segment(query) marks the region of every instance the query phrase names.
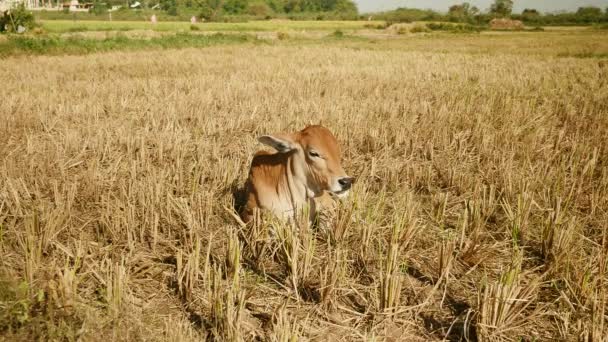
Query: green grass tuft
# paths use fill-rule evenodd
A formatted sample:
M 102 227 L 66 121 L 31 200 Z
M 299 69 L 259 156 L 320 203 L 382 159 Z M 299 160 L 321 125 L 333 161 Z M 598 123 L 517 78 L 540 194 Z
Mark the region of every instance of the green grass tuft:
M 132 38 L 121 35 L 100 39 L 77 37 L 62 38 L 55 36 L 38 37 L 24 36 L 9 36 L 7 40 L 0 44 L 0 56 L 5 56 L 23 54 L 33 54 L 38 55 L 47 54 L 51 55 L 64 54 L 81 54 L 122 50 L 137 50 L 161 48 L 163 49 L 191 47 L 204 47 L 221 44 L 232 44 L 256 41 L 254 37 L 244 34 L 225 34 L 219 33 L 211 35 L 206 35 L 183 33 L 177 33 L 148 39 Z

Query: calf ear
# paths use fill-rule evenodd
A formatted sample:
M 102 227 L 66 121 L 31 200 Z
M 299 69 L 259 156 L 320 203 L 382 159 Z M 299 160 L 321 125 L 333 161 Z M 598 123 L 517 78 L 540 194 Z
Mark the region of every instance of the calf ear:
M 258 141 L 264 144 L 272 147 L 280 153 L 286 153 L 291 151 L 296 148 L 296 144 L 294 140 L 288 135 L 265 135 L 258 137 Z

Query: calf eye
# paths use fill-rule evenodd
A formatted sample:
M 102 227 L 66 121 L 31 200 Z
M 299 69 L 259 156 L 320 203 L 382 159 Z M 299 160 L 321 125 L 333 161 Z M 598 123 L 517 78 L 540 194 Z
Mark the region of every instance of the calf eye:
M 316 158 L 321 156 L 316 152 L 311 150 L 310 152 L 309 150 L 309 154 L 311 157 L 315 157 Z

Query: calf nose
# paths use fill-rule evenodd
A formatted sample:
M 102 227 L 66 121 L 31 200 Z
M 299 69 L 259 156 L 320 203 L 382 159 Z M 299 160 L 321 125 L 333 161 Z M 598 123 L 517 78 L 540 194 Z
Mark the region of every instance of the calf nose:
M 347 190 L 351 188 L 353 182 L 353 178 L 351 177 L 350 177 L 339 178 L 338 182 L 342 187 L 343 190 Z

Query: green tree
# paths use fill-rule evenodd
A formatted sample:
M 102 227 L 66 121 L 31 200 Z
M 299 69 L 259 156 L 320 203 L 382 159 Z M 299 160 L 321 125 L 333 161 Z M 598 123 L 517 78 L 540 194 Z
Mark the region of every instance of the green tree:
M 96 0 L 93 2 L 93 6 L 89 9 L 89 12 L 98 15 L 100 15 L 107 12 L 108 9 L 107 4 L 98 0 Z
M 283 13 L 285 10 L 285 0 L 265 0 L 265 4 L 266 2 L 270 8 L 275 12 L 279 13 Z
M 199 9 L 199 17 L 208 20 L 213 20 L 221 14 L 222 4 L 223 6 L 223 0 L 198 0 L 197 5 Z
M 26 10 L 24 3 L 20 3 L 20 4 L 10 10 L 4 12 L 0 11 L 0 32 L 19 32 L 19 27 L 21 26 L 27 29 L 31 29 L 37 26 L 34 16 L 27 8 Z
M 349 0 L 337 0 L 334 6 L 333 11 L 334 11 L 342 13 L 358 13 L 358 9 L 356 5 L 353 1 Z
M 177 4 L 176 0 L 160 0 L 159 3 L 161 9 L 167 12 L 167 14 L 174 16 L 177 15 Z
M 300 12 L 304 11 L 303 4 L 304 6 L 303 1 L 299 0 L 287 0 L 284 5 L 284 11 L 287 13 L 296 12 Z
M 523 10 L 522 15 L 525 16 L 535 17 L 540 16 L 540 13 L 535 9 L 531 9 L 527 8 Z
M 469 3 L 462 3 L 464 4 L 459 4 L 450 6 L 448 12 L 451 15 L 458 16 L 462 16 L 466 14 L 470 5 Z
M 490 12 L 492 14 L 496 16 L 504 17 L 508 17 L 511 15 L 513 7 L 513 0 L 495 0 L 495 2 L 491 5 Z
M 464 2 L 464 3 L 456 5 L 450 6 L 448 14 L 452 17 L 459 18 L 469 18 L 469 17 L 477 15 L 479 12 L 478 8 L 474 6 L 471 6 L 469 2 Z
M 463 2 L 465 3 L 454 5 L 449 7 L 448 16 L 449 20 L 452 21 L 462 22 L 467 21 L 471 21 L 473 17 L 479 14 L 479 9 L 467 2 Z
M 327 12 L 350 13 L 357 13 L 357 8 L 355 4 L 352 0 L 285 0 L 283 7 L 284 12 L 288 13 L 307 12 Z M 276 11 L 276 0 L 271 2 L 271 7 L 275 6 Z
M 577 21 L 586 23 L 599 22 L 601 21 L 602 17 L 602 11 L 600 8 L 596 7 L 579 7 L 576 13 Z
M 214 20 L 223 13 L 238 15 L 241 14 L 248 14 L 260 17 L 266 17 L 276 13 L 296 13 L 307 12 L 312 13 L 327 12 L 331 12 L 339 17 L 350 18 L 357 15 L 358 12 L 357 7 L 353 0 L 178 0 L 179 4 L 188 7 L 188 1 L 192 3 L 190 7 L 199 8 L 199 16 L 208 20 Z M 172 1 L 170 0 L 159 0 L 162 1 Z
M 531 9 L 527 8 L 522 11 L 521 18 L 522 20 L 530 22 L 533 21 L 537 21 L 541 18 L 541 14 L 535 9 Z
M 223 5 L 222 7 L 225 12 L 229 14 L 243 14 L 248 6 L 248 1 L 246 0 L 225 0 Z

